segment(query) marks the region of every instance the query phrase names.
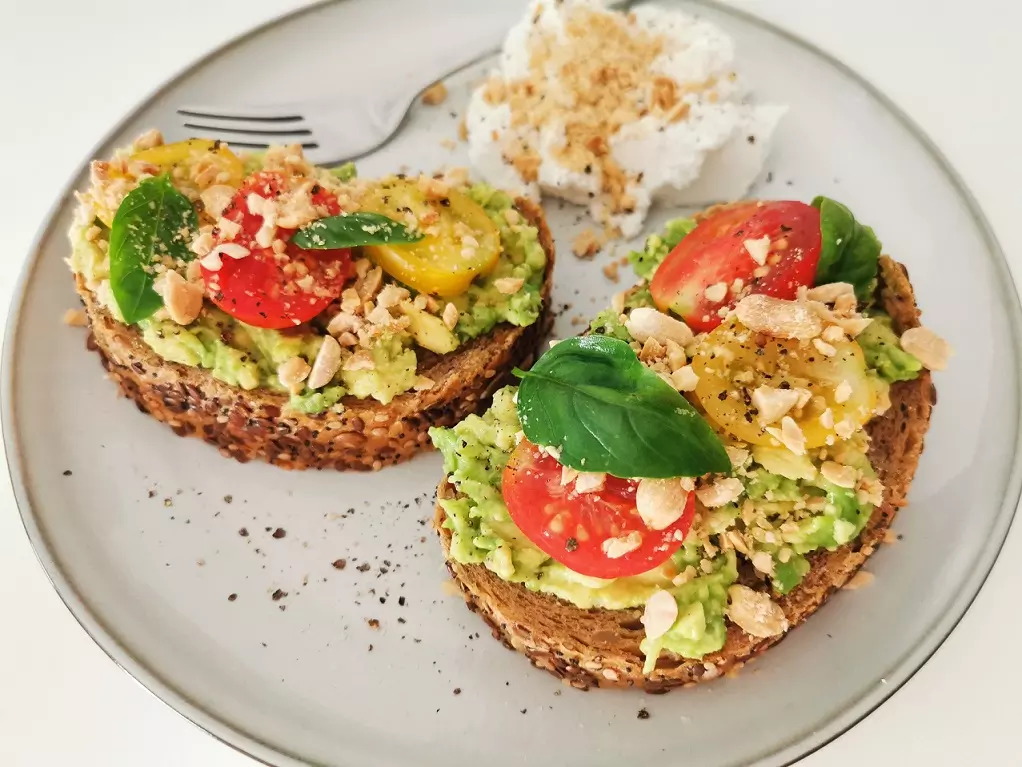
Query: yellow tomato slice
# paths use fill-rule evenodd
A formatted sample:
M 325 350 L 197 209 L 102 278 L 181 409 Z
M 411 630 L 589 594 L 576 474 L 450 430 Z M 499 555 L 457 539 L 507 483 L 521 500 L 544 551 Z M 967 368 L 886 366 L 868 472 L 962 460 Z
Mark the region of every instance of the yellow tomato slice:
M 369 246 L 365 248 L 366 255 L 392 277 L 422 293 L 451 297 L 464 293 L 476 277 L 488 273 L 496 264 L 501 251 L 499 230 L 481 206 L 463 194 L 452 190 L 442 198 L 427 197 L 415 181 L 396 179 L 382 182 L 371 190 L 362 201 L 362 209 L 388 216 L 400 222 L 405 222 L 410 212 L 427 236 L 413 244 Z
M 709 419 L 740 440 L 757 445 L 774 445 L 774 439 L 765 429 L 778 423 L 763 423 L 752 402 L 751 394 L 760 384 L 776 388 L 797 388 L 806 390 L 812 395 L 807 403 L 788 412 L 803 431 L 808 449 L 841 440 L 835 428 L 859 427 L 871 417 L 877 402 L 876 388 L 868 374 L 863 354 L 858 344 L 848 340 L 834 343 L 835 355 L 827 357 L 811 344 L 759 335 L 732 319 L 708 334 L 692 359 L 693 368 L 699 377 L 696 394 Z M 831 417 L 821 418 L 829 408 Z
M 243 162 L 224 143 L 206 139 L 190 139 L 183 141 L 158 146 L 137 152 L 129 158 L 129 162 L 136 161 L 150 163 L 164 169 L 177 165 L 194 163 L 204 158 L 227 173 L 229 177 L 216 179 L 216 183 L 221 183 L 236 187 L 240 186 L 245 174 Z

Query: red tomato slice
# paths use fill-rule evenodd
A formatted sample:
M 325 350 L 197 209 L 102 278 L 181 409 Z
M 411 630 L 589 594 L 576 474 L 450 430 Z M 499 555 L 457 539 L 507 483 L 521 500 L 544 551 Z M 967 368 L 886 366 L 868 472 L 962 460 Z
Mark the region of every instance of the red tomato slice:
M 588 576 L 610 579 L 645 573 L 665 562 L 681 545 L 692 524 L 694 513 L 694 494 L 690 494 L 684 512 L 677 522 L 663 530 L 649 530 L 637 512 L 635 500 L 638 480 L 625 480 L 607 475 L 604 488 L 597 492 L 577 493 L 572 482 L 567 487 L 561 484 L 562 465 L 528 440 L 522 440 L 511 457 L 502 476 L 503 495 L 512 520 L 538 548 L 575 572 Z M 608 558 L 602 547 L 604 540 L 628 535 L 634 531 L 642 539 L 637 548 L 617 558 Z
M 277 254 L 270 248 L 260 247 L 255 238 L 264 218 L 249 211 L 248 196 L 253 193 L 266 199 L 277 197 L 288 184 L 281 173 L 264 171 L 251 175 L 239 189 L 223 216 L 240 225 L 242 230 L 230 241 L 249 249 L 251 255 L 240 259 L 223 256 L 221 268 L 217 271 L 201 268 L 209 297 L 216 305 L 241 322 L 258 327 L 277 329 L 293 327 L 314 318 L 339 296 L 351 272 L 350 250 L 303 250 L 288 242 L 295 230 L 278 228 L 276 237 L 288 243 L 284 254 Z M 341 212 L 336 196 L 319 187 L 313 191 L 312 202 L 328 216 Z M 218 239 L 216 245 L 228 241 Z
M 787 299 L 795 299 L 798 287 L 813 285 L 821 248 L 820 216 L 818 209 L 797 201 L 746 203 L 722 211 L 704 220 L 676 246 L 657 270 L 650 285 L 651 294 L 658 309 L 675 311 L 696 332 L 709 331 L 721 323 L 720 308 L 732 306 L 745 295 L 756 293 Z M 765 264 L 761 265 L 753 259 L 744 242 L 761 239 L 769 236 L 770 244 Z M 722 283 L 727 287 L 722 297 L 706 296 L 707 289 Z M 734 280 L 742 280 L 738 287 Z

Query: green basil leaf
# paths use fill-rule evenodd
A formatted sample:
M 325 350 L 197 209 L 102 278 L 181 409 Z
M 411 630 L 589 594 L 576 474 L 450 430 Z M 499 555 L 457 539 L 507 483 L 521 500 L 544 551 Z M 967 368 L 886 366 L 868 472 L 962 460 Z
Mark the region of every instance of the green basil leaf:
M 872 229 L 859 223 L 847 207 L 829 198 L 819 196 L 810 203 L 821 211 L 821 254 L 816 276 L 816 283 L 847 282 L 854 286 L 857 296 L 862 302 L 871 297 L 874 291 L 881 245 Z
M 604 472 L 622 478 L 698 476 L 709 472 L 730 472 L 731 465 L 719 437 L 684 397 L 640 362 L 629 344 L 611 337 L 595 335 L 566 339 L 544 354 L 529 372 L 515 371 L 523 380 L 518 391 L 518 408 L 524 434 L 533 443 L 559 448 L 561 464 L 583 471 Z
M 291 241 L 301 248 L 310 250 L 346 248 L 371 245 L 413 243 L 422 239 L 423 235 L 410 230 L 400 223 L 380 214 L 368 212 L 356 212 L 351 214 L 332 216 L 316 220 L 296 232 Z
M 152 267 L 166 258 L 189 262 L 194 256 L 187 246 L 198 226 L 197 214 L 189 199 L 172 186 L 168 176 L 164 175 L 144 180 L 123 199 L 111 225 L 109 240 L 110 282 L 113 296 L 126 323 L 133 324 L 150 316 L 164 304 L 153 288 L 154 276 Z

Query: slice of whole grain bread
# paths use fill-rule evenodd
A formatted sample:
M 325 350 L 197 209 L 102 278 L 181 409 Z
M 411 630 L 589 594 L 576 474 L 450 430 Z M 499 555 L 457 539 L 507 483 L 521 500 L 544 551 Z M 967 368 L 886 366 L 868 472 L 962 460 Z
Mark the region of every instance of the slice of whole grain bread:
M 642 674 L 644 657 L 638 646 L 644 635 L 640 608 L 624 610 L 580 609 L 566 601 L 504 581 L 482 565 L 462 565 L 449 558 L 451 532 L 443 528 L 444 512 L 438 505 L 435 520 L 449 570 L 471 610 L 478 613 L 490 627 L 494 637 L 528 657 L 534 666 L 547 670 L 574 687 L 637 687 L 654 693 L 711 679 L 738 668 L 782 639 L 784 635 L 763 639 L 751 637 L 729 621 L 725 647 L 698 662 L 663 652 L 649 677 Z M 867 426 L 871 438 L 870 459 L 885 487 L 884 504 L 876 508 L 860 537 L 832 552 L 822 551 L 810 555 L 811 570 L 792 592 L 778 600 L 792 628 L 803 622 L 838 589 L 845 585 L 881 543 L 898 509 L 903 506 L 919 459 L 936 395 L 928 370 L 915 380 L 894 384 L 890 393 L 892 406 Z M 896 333 L 919 325 L 919 313 L 905 267 L 887 257 L 881 257 L 878 301 L 891 316 Z M 445 479 L 438 488 L 438 498 L 454 497 L 455 488 Z
M 165 361 L 144 342 L 137 328 L 117 322 L 100 304 L 79 278 L 77 287 L 89 320 L 88 348 L 98 352 L 109 375 L 140 410 L 169 425 L 180 436 L 197 436 L 218 447 L 221 453 L 243 462 L 258 458 L 288 469 L 323 468 L 373 470 L 395 464 L 431 447 L 428 435 L 429 426 L 449 426 L 486 407 L 493 392 L 510 382 L 512 368 L 529 366 L 552 321 L 549 301 L 555 254 L 552 238 L 540 208 L 524 198 L 514 203 L 527 222 L 539 229 L 539 241 L 548 256 L 542 292 L 543 309 L 538 321 L 523 329 L 503 322 L 491 332 L 446 355 L 421 354 L 418 373 L 436 382 L 428 391 L 407 391 L 385 405 L 374 400 L 344 397 L 342 413 L 304 414 L 287 409 L 288 395 L 265 388 L 248 391 L 215 380 L 208 370 Z

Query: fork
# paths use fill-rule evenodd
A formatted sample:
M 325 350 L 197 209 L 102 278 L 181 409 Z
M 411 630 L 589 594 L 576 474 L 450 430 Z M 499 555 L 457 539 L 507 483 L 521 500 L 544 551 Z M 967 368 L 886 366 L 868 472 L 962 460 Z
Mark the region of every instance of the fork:
M 412 75 L 394 88 L 384 88 L 368 93 L 345 93 L 343 98 L 327 103 L 311 100 L 284 104 L 219 106 L 186 105 L 175 110 L 184 128 L 207 138 L 219 139 L 235 147 L 259 150 L 274 144 L 300 144 L 309 160 L 317 164 L 328 166 L 359 158 L 383 146 L 397 133 L 414 102 L 426 88 L 473 64 L 500 52 L 500 42 L 489 38 L 475 41 L 474 48 L 442 51 L 439 65 L 430 69 L 429 78 Z M 642 0 L 612 0 L 606 4 L 607 9 L 626 10 Z
M 463 49 L 442 52 L 443 60 L 424 77 L 419 72 L 390 87 L 364 93 L 352 92 L 329 102 L 311 100 L 261 106 L 223 106 L 183 105 L 175 110 L 183 126 L 195 135 L 224 141 L 234 147 L 257 150 L 264 149 L 272 144 L 301 144 L 307 158 L 317 164 L 330 166 L 358 158 L 384 145 L 398 131 L 411 107 L 421 93 L 431 85 L 500 51 L 493 40 L 486 40 L 467 52 Z

